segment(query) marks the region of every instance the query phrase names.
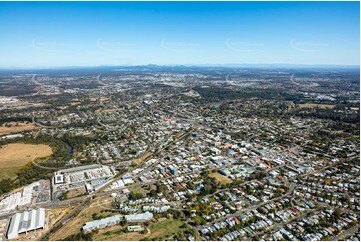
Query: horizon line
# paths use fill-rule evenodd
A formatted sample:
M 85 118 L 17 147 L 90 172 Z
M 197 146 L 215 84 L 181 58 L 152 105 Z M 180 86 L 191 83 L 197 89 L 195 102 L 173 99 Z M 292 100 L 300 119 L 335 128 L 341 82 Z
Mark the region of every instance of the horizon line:
M 180 66 L 189 67 L 236 67 L 255 66 L 253 67 L 262 66 L 274 66 L 307 67 L 341 67 L 356 68 L 360 68 L 360 64 L 287 64 L 283 63 L 263 64 L 234 64 L 230 63 L 224 64 L 154 64 L 150 63 L 148 64 L 133 64 L 135 65 L 127 64 L 123 64 L 115 65 L 117 64 L 101 65 L 80 65 L 58 66 L 36 66 L 32 67 L 20 66 L 0 67 L 1 70 L 36 70 L 56 69 L 79 68 L 86 68 L 117 67 L 145 67 L 149 66 L 164 67 L 182 67 Z

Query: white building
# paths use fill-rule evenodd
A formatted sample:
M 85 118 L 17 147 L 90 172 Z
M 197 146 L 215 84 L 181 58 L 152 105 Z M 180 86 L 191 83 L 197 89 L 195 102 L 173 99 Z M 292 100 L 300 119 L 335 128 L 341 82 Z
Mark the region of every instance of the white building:
M 40 229 L 44 228 L 45 220 L 45 210 L 42 208 L 41 208 L 34 210 L 26 211 L 22 213 L 18 213 L 12 216 L 11 220 L 10 225 L 7 232 L 7 237 L 8 239 L 12 239 L 16 238 L 22 233 L 26 233 L 33 230 Z
M 102 219 L 88 222 L 83 226 L 83 230 L 86 232 L 90 232 L 94 230 L 103 228 L 115 225 L 119 223 L 120 221 L 120 216 L 118 215 L 114 215 L 116 216 L 109 217 Z
M 64 183 L 64 176 L 60 174 L 61 175 L 55 175 L 54 178 L 54 184 L 60 184 Z
M 145 229 L 139 225 L 134 225 L 136 226 L 128 226 L 128 231 L 133 232 L 137 232 L 142 231 Z
M 126 215 L 124 216 L 128 223 L 129 222 L 145 222 L 151 220 L 153 218 L 153 214 L 149 212 L 144 212 L 146 213 L 138 214 Z

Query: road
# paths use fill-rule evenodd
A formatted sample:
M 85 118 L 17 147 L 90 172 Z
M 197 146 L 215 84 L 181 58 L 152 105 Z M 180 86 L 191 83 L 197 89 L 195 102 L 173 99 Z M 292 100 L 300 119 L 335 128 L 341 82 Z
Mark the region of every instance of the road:
M 269 231 L 278 229 L 283 227 L 283 226 L 296 220 L 298 220 L 302 219 L 308 215 L 310 214 L 308 213 L 319 211 L 322 209 L 326 208 L 324 207 L 319 207 L 319 208 L 307 210 L 308 211 L 304 211 L 299 214 L 291 219 L 283 222 L 277 223 L 276 223 L 265 229 L 256 233 L 252 234 L 252 236 L 253 238 L 257 236 L 261 236 Z M 243 239 L 248 239 L 246 238 L 245 238 Z
M 35 121 L 35 117 L 33 115 L 32 120 L 32 122 L 36 125 L 43 128 L 52 129 L 65 127 L 63 126 L 49 126 L 41 124 Z
M 134 187 L 141 186 L 149 184 L 153 184 L 159 181 L 165 179 L 169 179 L 173 177 L 170 177 L 154 180 L 147 182 L 139 183 L 109 191 L 104 191 L 108 185 L 101 189 L 89 195 L 70 199 L 62 201 L 53 201 L 47 204 L 38 205 L 34 205 L 34 207 L 40 207 L 49 208 L 67 205 L 82 202 L 88 199 L 94 198 L 105 195 L 110 194 L 116 191 L 120 191 L 124 189 L 128 189 Z M 227 215 L 214 221 L 214 223 L 232 217 L 238 216 L 242 213 L 252 210 L 257 209 L 257 208 L 273 201 L 278 200 L 290 195 L 293 191 L 296 185 L 297 184 L 291 183 L 290 188 L 287 193 L 279 197 L 253 205 L 236 213 Z M 161 152 L 167 147 L 171 146 L 191 133 L 195 127 L 200 126 L 205 127 L 205 125 L 198 122 L 194 120 L 183 117 L 180 119 L 185 120 L 193 125 L 193 128 L 192 128 L 177 138 L 173 141 L 167 144 L 162 146 L 158 151 L 147 157 L 147 160 L 151 159 L 155 155 L 159 154 Z M 322 168 L 311 172 L 306 174 L 300 175 L 300 177 L 306 176 L 333 166 L 340 165 L 342 161 Z M 40 124 L 35 121 L 35 117 L 33 117 L 33 122 L 37 125 L 44 128 L 58 128 L 62 126 L 48 126 Z M 65 217 L 70 218 L 74 214 L 74 210 Z M 206 226 L 197 226 L 198 231 Z M 99 125 L 108 126 L 102 123 L 98 120 Z M 99 82 L 100 74 L 97 78 Z M 351 157 L 344 160 L 344 161 L 352 158 Z M 321 154 L 325 156 L 327 154 Z M 115 178 L 114 181 L 117 179 L 119 178 Z M 155 146 L 152 147 L 155 149 Z M 249 182 L 243 183 L 245 184 Z
M 293 191 L 296 186 L 296 184 L 291 182 L 289 191 L 285 194 L 279 197 L 260 203 L 247 208 L 240 211 L 236 213 L 230 214 L 215 220 L 212 224 L 225 220 L 225 219 L 238 216 L 243 213 L 247 211 L 253 210 L 268 203 L 282 198 L 290 195 Z M 305 174 L 302 174 L 296 177 L 305 177 L 313 174 L 326 169 L 330 167 L 341 165 L 343 161 L 338 161 L 340 162 L 327 166 L 321 168 L 310 172 Z M 203 225 L 199 226 L 195 226 L 195 227 L 197 230 L 201 230 L 210 225 Z M 349 159 L 353 159 L 355 157 L 350 157 L 344 160 L 345 161 Z
M 339 235 L 336 236 L 331 239 L 331 241 L 340 241 L 344 239 L 346 237 L 350 236 L 354 234 L 360 229 L 360 225 L 359 224 L 345 231 Z
M 296 184 L 292 183 L 291 183 L 289 191 L 285 194 L 279 197 L 274 198 L 258 204 L 250 206 L 250 207 L 243 209 L 242 209 L 236 213 L 229 214 L 213 221 L 212 224 L 222 221 L 228 218 L 237 217 L 241 215 L 242 213 L 256 209 L 259 207 L 271 202 L 274 201 L 278 200 L 290 195 L 293 191 L 295 187 Z M 197 231 L 198 230 L 202 230 L 204 228 L 210 226 L 208 225 L 199 225 L 201 226 L 196 226 Z

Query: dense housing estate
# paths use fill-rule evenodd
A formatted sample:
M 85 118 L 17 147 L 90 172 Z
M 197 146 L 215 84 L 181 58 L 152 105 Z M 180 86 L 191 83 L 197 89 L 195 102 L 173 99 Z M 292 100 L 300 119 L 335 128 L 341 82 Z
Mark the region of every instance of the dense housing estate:
M 359 239 L 360 184 L 359 143 L 359 75 L 355 70 L 282 69 L 192 68 L 176 67 L 161 71 L 154 67 L 119 70 L 102 69 L 102 75 L 85 72 L 61 74 L 46 72 L 41 75 L 8 74 L 3 77 L 3 82 L 12 85 L 32 83 L 25 94 L 16 94 L 16 98 L 2 98 L 0 121 L 3 129 L 27 127 L 16 135 L 0 135 L 1 152 L 8 152 L 9 144 L 25 145 L 32 144 L 35 150 L 38 144 L 48 144 L 52 155 L 31 159 L 25 155 L 29 162 L 26 166 L 16 168 L 14 180 L 2 179 L 0 201 L 0 239 L 36 240 L 126 240 L 130 237 L 145 240 L 322 240 Z M 292 80 L 306 85 L 295 85 L 289 78 L 293 75 Z M 229 72 L 241 73 L 232 77 Z

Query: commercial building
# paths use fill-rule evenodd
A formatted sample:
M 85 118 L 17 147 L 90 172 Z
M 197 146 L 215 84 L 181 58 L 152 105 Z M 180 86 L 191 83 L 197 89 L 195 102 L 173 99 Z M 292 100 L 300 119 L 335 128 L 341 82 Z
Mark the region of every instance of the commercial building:
M 115 225 L 119 223 L 120 221 L 120 216 L 118 215 L 114 215 L 116 216 L 109 217 L 102 219 L 88 222 L 83 226 L 83 230 L 86 232 L 90 232 L 94 230 L 103 228 Z
M 28 185 L 24 187 L 20 191 L 14 192 L 5 197 L 0 202 L 0 214 L 9 212 L 18 208 L 24 207 L 30 205 L 28 204 L 33 204 L 42 203 L 50 201 L 50 182 L 47 180 L 39 180 Z
M 54 175 L 54 181 L 55 191 L 57 188 L 64 189 L 70 189 L 75 188 L 81 186 L 86 186 L 86 184 L 90 184 L 85 188 L 89 189 L 91 185 L 93 191 L 95 190 L 104 184 L 109 181 L 109 179 L 113 177 L 113 173 L 112 169 L 108 166 L 104 166 L 97 164 L 92 165 L 82 166 L 56 171 Z
M 45 210 L 42 208 L 41 208 L 34 210 L 26 211 L 22 213 L 18 213 L 12 216 L 10 224 L 7 233 L 7 237 L 8 239 L 12 239 L 16 238 L 22 233 L 26 233 L 30 231 L 44 228 L 45 220 Z
M 128 223 L 129 222 L 145 222 L 151 220 L 153 218 L 153 214 L 149 212 L 144 212 L 146 213 L 138 214 L 126 215 L 124 216 Z

